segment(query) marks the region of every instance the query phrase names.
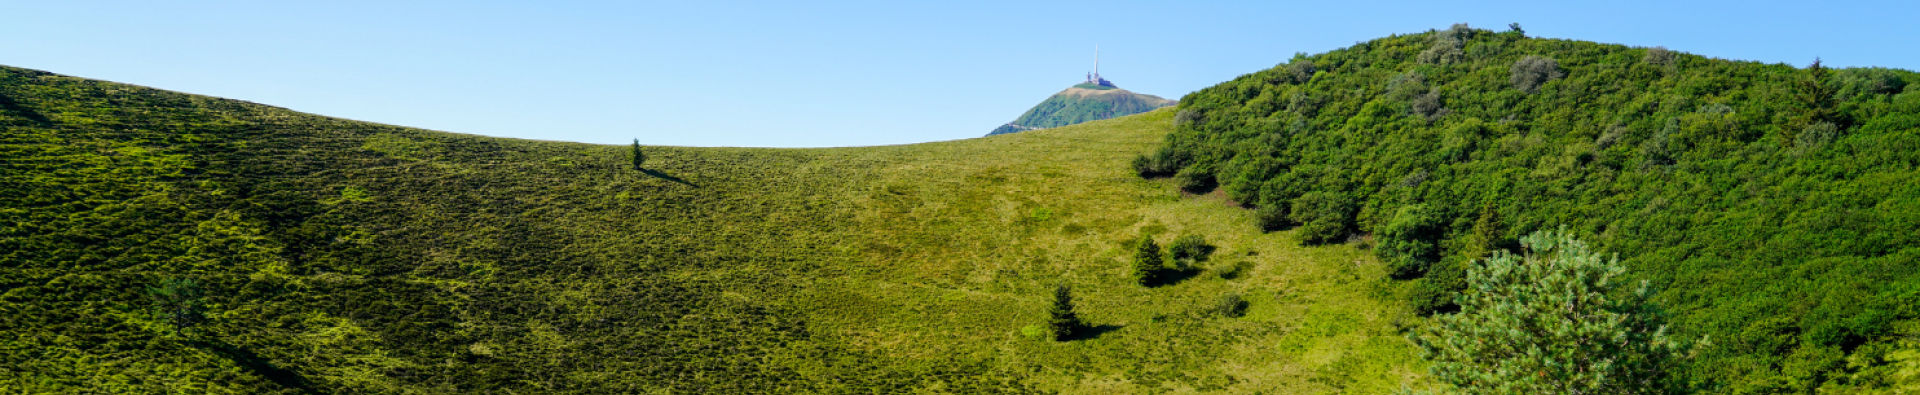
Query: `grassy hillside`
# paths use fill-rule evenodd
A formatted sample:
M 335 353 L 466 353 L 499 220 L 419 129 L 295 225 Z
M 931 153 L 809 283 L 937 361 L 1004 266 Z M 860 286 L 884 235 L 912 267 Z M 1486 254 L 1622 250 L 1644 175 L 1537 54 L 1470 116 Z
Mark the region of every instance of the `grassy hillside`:
M 1111 87 L 1086 84 L 1080 84 L 1055 94 L 1034 107 L 1009 124 L 996 129 L 988 134 L 993 135 L 1019 132 L 1036 128 L 1050 128 L 1112 118 L 1144 112 L 1174 104 L 1173 101 L 1150 95 L 1146 95 Z
M 1887 385 L 1899 368 L 1912 381 L 1920 299 L 1920 183 L 1920 76 L 1909 71 L 1869 68 L 1832 70 L 1720 59 L 1651 48 L 1525 37 L 1520 31 L 1492 32 L 1457 28 L 1372 40 L 1244 76 L 1184 97 L 1167 147 L 1136 162 L 1143 175 L 1171 175 L 1187 189 L 1221 188 L 1232 200 L 1257 205 L 1263 227 L 1289 229 L 1310 242 L 1369 244 L 1408 288 L 1403 296 L 1427 313 L 1448 313 L 1467 262 L 1496 249 L 1512 248 L 1516 236 L 1563 226 L 1626 262 L 1635 278 L 1650 280 L 1674 317 L 1674 332 L 1714 343 L 1684 373 L 1712 393 L 1838 393 Z
M 627 147 L 486 138 L 320 117 L 268 106 L 0 67 L 0 392 L 15 393 L 1191 393 L 1378 393 L 1420 383 L 1424 368 L 1399 332 L 1415 316 L 1396 299 L 1384 264 L 1348 246 L 1303 247 L 1293 232 L 1260 233 L 1251 214 L 1218 195 L 1183 195 L 1165 181 L 1139 179 L 1126 161 L 1161 144 L 1172 125 L 1172 111 L 990 138 L 888 147 L 788 149 L 646 147 L 646 171 L 628 168 Z M 1202 234 L 1219 249 L 1200 271 L 1167 286 L 1141 287 L 1128 277 L 1130 242 L 1144 234 L 1164 243 L 1184 234 Z M 1078 340 L 1058 343 L 1040 336 L 1054 285 L 1072 285 L 1091 330 Z M 203 320 L 176 330 L 150 289 L 185 279 L 204 292 Z M 1223 318 L 1211 308 L 1230 293 L 1251 302 L 1245 317 Z

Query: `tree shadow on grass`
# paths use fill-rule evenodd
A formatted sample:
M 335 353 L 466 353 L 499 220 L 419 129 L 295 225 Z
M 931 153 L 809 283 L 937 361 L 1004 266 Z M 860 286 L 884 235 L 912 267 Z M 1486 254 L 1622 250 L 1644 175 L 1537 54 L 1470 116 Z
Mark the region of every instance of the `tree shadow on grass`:
M 302 393 L 312 394 L 316 393 L 311 387 L 311 383 L 308 379 L 296 372 L 276 366 L 269 360 L 249 350 L 217 340 L 211 341 L 189 341 L 190 345 L 219 355 L 254 373 L 285 388 L 295 389 Z
M 1192 278 L 1203 272 L 1198 268 L 1176 269 L 1167 269 L 1159 271 L 1152 281 L 1148 282 L 1146 286 L 1154 288 L 1173 285 Z
M 38 112 L 24 106 L 18 103 L 6 95 L 0 94 L 0 110 L 4 110 L 45 126 L 50 126 L 52 121 Z
M 700 186 L 661 171 L 650 169 L 643 169 L 645 168 L 639 170 L 648 175 L 659 178 L 678 183 L 692 187 L 699 188 Z
M 1066 341 L 1089 340 L 1097 338 L 1107 333 L 1123 328 L 1123 325 L 1102 324 L 1100 325 L 1084 325 L 1074 330 L 1072 334 L 1064 340 Z

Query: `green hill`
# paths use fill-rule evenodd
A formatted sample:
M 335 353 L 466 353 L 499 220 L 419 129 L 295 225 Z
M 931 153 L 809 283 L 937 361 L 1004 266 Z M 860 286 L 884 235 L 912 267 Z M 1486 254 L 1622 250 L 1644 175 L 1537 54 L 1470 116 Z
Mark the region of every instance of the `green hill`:
M 1424 367 L 1391 324 L 1413 316 L 1394 302 L 1371 296 L 1384 268 L 1351 247 L 1304 247 L 1288 233 L 1262 233 L 1252 228 L 1250 215 L 1215 196 L 1184 197 L 1163 181 L 1141 180 L 1126 168 L 1127 160 L 1158 145 L 1171 126 L 1169 111 L 995 138 L 887 147 L 788 149 L 646 147 L 646 171 L 629 168 L 626 147 L 489 138 L 319 117 L 267 106 L 0 67 L 0 194 L 0 390 L 33 393 L 1084 393 L 1388 391 L 1416 381 Z M 1204 235 L 1219 251 L 1182 282 L 1146 289 L 1127 276 L 1131 241 L 1145 232 L 1166 243 L 1183 234 Z M 149 291 L 171 279 L 194 279 L 205 294 L 204 322 L 175 332 Z M 1054 285 L 1071 284 L 1090 329 L 1081 341 L 1055 342 L 1042 336 Z M 1246 316 L 1227 319 L 1213 312 L 1225 294 L 1248 300 Z
M 1832 70 L 1725 60 L 1650 48 L 1524 37 L 1523 33 L 1459 28 L 1369 41 L 1239 77 L 1183 98 L 1167 148 L 1135 161 L 1141 174 L 1173 177 L 1188 188 L 1220 187 L 1234 201 L 1257 205 L 1265 227 L 1293 229 L 1305 239 L 1338 243 L 1358 234 L 1410 289 L 1403 296 L 1418 310 L 1445 313 L 1464 284 L 1463 266 L 1491 250 L 1511 248 L 1517 236 L 1562 225 L 1626 262 L 1632 276 L 1650 281 L 1673 316 L 1674 332 L 1714 343 L 1684 373 L 1714 393 L 1823 393 L 1886 385 L 1897 369 L 1920 373 L 1913 337 L 1920 334 L 1920 186 L 1920 76 L 1910 71 L 1869 68 Z
M 1677 375 L 1706 393 L 1854 393 L 1912 386 L 1920 370 L 1919 236 L 1920 90 L 1913 72 L 1879 69 L 1811 70 L 1612 45 L 1454 29 L 1374 40 L 1264 70 L 1186 96 L 1177 108 L 991 138 L 883 147 L 804 149 L 645 147 L 645 169 L 631 168 L 628 147 L 480 137 L 329 118 L 268 106 L 0 66 L 0 393 L 966 393 L 1156 394 L 1161 393 L 1379 393 L 1435 387 L 1407 334 L 1448 313 L 1467 261 L 1513 245 L 1516 235 L 1562 226 L 1629 265 L 1628 276 L 1652 281 L 1678 335 L 1713 342 Z M 1166 244 L 1189 235 L 1205 237 L 1212 254 L 1148 287 L 1131 278 L 1136 241 L 1144 236 Z M 1071 286 L 1086 327 L 1069 342 L 1048 339 L 1048 310 L 1059 285 Z
M 1171 105 L 1176 102 L 1155 96 L 1135 93 L 1116 87 L 1082 83 L 1055 94 L 1032 108 L 1014 121 L 993 130 L 989 135 L 994 135 L 1057 127 L 1136 114 Z

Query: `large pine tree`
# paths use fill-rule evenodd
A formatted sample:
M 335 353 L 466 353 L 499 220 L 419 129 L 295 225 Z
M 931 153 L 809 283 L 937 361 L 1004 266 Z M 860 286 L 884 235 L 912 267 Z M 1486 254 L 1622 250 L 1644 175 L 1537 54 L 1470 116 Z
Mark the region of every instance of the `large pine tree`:
M 1671 339 L 1644 280 L 1630 292 L 1617 292 L 1625 266 L 1592 250 L 1563 230 L 1537 232 L 1522 239 L 1523 255 L 1500 251 L 1468 268 L 1468 280 L 1473 291 L 1461 296 L 1459 314 L 1439 316 L 1436 325 L 1411 338 L 1432 363 L 1433 377 L 1471 394 L 1661 394 L 1682 392 L 1671 375 L 1678 360 L 1690 358 L 1695 346 Z

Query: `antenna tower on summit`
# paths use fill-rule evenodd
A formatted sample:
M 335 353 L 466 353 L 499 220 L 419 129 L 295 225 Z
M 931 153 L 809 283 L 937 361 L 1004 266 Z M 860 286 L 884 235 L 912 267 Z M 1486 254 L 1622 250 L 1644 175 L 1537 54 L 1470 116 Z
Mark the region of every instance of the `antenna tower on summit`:
M 1096 52 L 1094 68 L 1093 72 L 1090 73 L 1086 82 L 1088 84 L 1110 87 L 1117 87 L 1109 81 L 1104 79 L 1098 72 L 1099 58 L 1099 51 L 1097 43 L 1096 46 Z

